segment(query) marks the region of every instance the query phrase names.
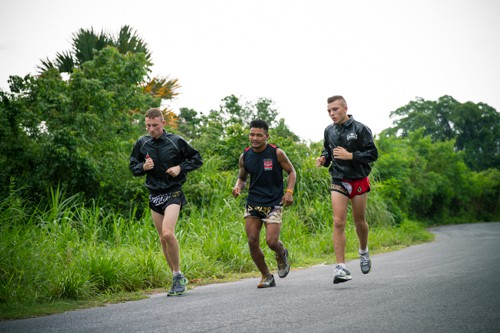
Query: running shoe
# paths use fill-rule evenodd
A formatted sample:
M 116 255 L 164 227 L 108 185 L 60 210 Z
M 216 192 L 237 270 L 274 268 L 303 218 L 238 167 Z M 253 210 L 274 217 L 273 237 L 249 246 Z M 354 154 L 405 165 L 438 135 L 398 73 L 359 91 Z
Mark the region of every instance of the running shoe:
M 345 268 L 339 265 L 335 266 L 333 283 L 336 284 L 344 282 L 346 282 L 352 279 L 351 273 Z
M 167 292 L 167 296 L 178 296 L 184 294 L 187 290 L 186 284 L 187 286 L 188 282 L 189 281 L 185 278 L 183 274 L 177 274 L 179 275 L 174 275 L 173 279 L 172 288 Z
M 268 276 L 263 276 L 260 282 L 257 287 L 260 288 L 265 288 L 274 287 L 276 286 L 274 276 L 271 274 L 266 275 Z
M 367 274 L 370 272 L 371 268 L 371 260 L 367 251 L 365 254 L 359 254 L 360 256 L 360 267 L 363 274 Z
M 276 255 L 277 264 L 278 268 L 278 274 L 280 278 L 285 278 L 288 274 L 290 270 L 290 265 L 288 259 L 288 251 L 286 248 L 285 251 L 283 255 L 281 256 L 277 254 Z

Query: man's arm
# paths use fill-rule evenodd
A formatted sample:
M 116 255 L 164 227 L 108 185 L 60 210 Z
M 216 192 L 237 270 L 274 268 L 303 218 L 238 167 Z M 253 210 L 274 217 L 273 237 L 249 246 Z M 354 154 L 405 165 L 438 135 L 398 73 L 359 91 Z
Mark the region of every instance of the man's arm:
M 203 165 L 203 160 L 200 153 L 193 147 L 182 138 L 179 138 L 179 144 L 181 152 L 185 159 L 179 166 L 183 172 L 189 172 L 195 170 L 199 168 Z
M 144 169 L 145 158 L 140 152 L 140 144 L 138 140 L 134 145 L 133 149 L 130 156 L 129 164 L 129 168 L 134 176 L 142 176 L 146 173 Z
M 331 141 L 329 134 L 330 127 L 327 127 L 324 132 L 324 136 L 323 149 L 322 154 L 317 158 L 316 162 L 316 166 L 319 167 L 323 166 L 328 167 L 329 167 L 332 161 L 333 155 L 332 157 L 333 151 L 333 149 L 336 147 Z
M 372 163 L 378 159 L 378 151 L 375 145 L 373 137 L 370 129 L 365 126 L 361 133 L 361 142 L 362 148 L 358 151 L 352 152 L 352 159 L 361 163 Z
M 279 162 L 282 169 L 288 174 L 287 181 L 287 188 L 281 202 L 283 205 L 288 206 L 293 203 L 293 198 L 294 188 L 296 181 L 296 172 L 293 165 L 288 158 L 286 154 L 283 150 L 278 148 L 277 151 L 278 162 Z
M 246 181 L 248 176 L 248 174 L 244 166 L 244 163 L 243 154 L 241 154 L 239 160 L 239 168 L 238 177 L 235 185 L 232 191 L 232 193 L 235 198 L 239 196 L 246 185 Z

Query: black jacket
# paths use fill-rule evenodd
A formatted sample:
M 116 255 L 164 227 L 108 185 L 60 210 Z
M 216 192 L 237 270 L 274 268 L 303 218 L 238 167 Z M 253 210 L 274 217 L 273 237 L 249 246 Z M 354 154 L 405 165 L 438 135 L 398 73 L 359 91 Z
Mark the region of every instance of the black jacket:
M 371 167 L 369 163 L 376 161 L 378 157 L 378 152 L 370 129 L 362 123 L 355 121 L 353 117 L 349 114 L 349 120 L 340 125 L 331 124 L 325 128 L 324 135 L 324 149 L 321 155 L 326 157 L 325 167 L 330 166 L 329 171 L 332 178 L 352 180 L 367 177 L 371 171 Z M 353 154 L 353 160 L 339 160 L 333 159 L 333 149 L 336 147 L 342 147 Z
M 203 162 L 202 158 L 199 152 L 186 142 L 182 137 L 172 134 L 168 134 L 164 131 L 162 135 L 159 139 L 155 139 L 148 135 L 142 137 L 137 140 L 133 148 L 130 158 L 129 168 L 132 172 L 134 176 L 142 176 L 146 174 L 146 186 L 151 193 L 155 193 L 170 192 L 180 190 L 187 177 L 187 173 L 202 166 Z M 143 166 L 147 153 L 154 160 L 154 169 L 147 171 L 143 171 Z M 173 177 L 167 174 L 165 170 L 177 165 L 181 166 L 181 172 L 177 177 Z

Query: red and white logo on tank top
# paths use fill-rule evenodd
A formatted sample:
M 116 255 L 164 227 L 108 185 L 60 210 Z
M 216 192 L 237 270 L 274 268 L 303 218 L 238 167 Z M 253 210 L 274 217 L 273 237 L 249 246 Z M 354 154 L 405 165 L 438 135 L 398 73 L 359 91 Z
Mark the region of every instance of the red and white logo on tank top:
M 264 169 L 265 171 L 272 170 L 273 166 L 273 162 L 272 159 L 264 159 L 263 161 L 264 165 Z

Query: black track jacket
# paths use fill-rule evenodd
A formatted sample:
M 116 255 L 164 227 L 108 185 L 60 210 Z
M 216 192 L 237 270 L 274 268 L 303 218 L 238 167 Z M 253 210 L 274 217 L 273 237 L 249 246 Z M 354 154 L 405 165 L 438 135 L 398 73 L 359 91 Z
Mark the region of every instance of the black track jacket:
M 374 142 L 371 130 L 363 124 L 357 121 L 349 114 L 349 120 L 340 125 L 331 124 L 325 128 L 324 135 L 324 148 L 322 154 L 326 159 L 325 167 L 330 166 L 329 171 L 332 178 L 350 180 L 363 178 L 368 176 L 371 171 L 371 167 L 369 163 L 376 161 L 378 157 L 378 152 Z M 333 159 L 333 149 L 336 147 L 342 147 L 353 154 L 353 160 L 340 160 Z
M 132 172 L 134 176 L 142 176 L 146 174 L 146 187 L 152 193 L 160 193 L 171 192 L 181 190 L 183 184 L 186 180 L 188 172 L 196 169 L 202 166 L 203 162 L 202 158 L 199 152 L 186 142 L 182 137 L 173 134 L 169 134 L 164 131 L 162 135 L 159 139 L 155 139 L 148 135 L 143 136 L 137 140 L 133 148 L 130 158 L 129 168 Z M 143 166 L 147 153 L 154 160 L 154 169 L 147 171 L 143 171 Z M 165 170 L 177 165 L 181 166 L 181 172 L 177 177 L 173 177 L 167 174 Z

